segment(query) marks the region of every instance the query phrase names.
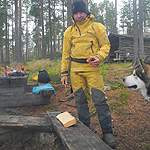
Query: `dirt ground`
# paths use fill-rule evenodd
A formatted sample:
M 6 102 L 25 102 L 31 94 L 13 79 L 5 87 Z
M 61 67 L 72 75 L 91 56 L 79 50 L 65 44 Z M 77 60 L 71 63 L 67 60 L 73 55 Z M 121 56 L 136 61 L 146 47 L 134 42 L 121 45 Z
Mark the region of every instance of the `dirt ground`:
M 118 148 L 117 146 L 116 150 L 150 150 L 150 116 L 149 118 L 150 112 L 150 102 L 146 101 L 145 101 L 140 92 L 141 91 L 135 91 L 127 89 L 128 96 L 124 105 L 117 105 L 119 106 L 111 109 L 112 115 L 112 124 L 114 135 L 115 136 L 118 143 Z M 49 105 L 37 106 L 25 107 L 13 108 L 13 110 L 21 112 L 25 114 L 31 114 L 31 115 L 39 113 L 46 113 L 46 111 L 62 111 L 60 112 L 69 111 L 73 116 L 77 117 L 77 112 L 75 106 L 75 102 L 73 98 L 69 99 L 66 101 L 64 101 L 66 97 L 70 95 L 70 87 L 68 84 L 67 91 L 65 89 L 62 85 L 53 85 L 54 89 L 55 87 L 56 96 L 52 96 L 50 100 L 50 104 Z M 121 95 L 122 90 L 124 89 L 118 86 L 117 85 L 114 89 L 114 85 L 112 85 L 110 90 L 106 91 L 106 93 L 108 97 L 108 103 L 112 106 L 117 103 L 119 98 Z M 108 77 L 110 81 L 116 81 L 122 82 L 122 78 L 129 74 L 129 73 L 124 71 L 125 68 L 113 68 L 109 67 L 108 73 L 110 77 Z M 102 135 L 100 126 L 98 120 L 97 116 L 94 112 L 91 118 L 91 128 L 102 140 Z M 94 110 L 95 110 L 91 99 L 89 99 L 89 106 L 91 114 Z M 117 70 L 117 75 L 116 73 Z

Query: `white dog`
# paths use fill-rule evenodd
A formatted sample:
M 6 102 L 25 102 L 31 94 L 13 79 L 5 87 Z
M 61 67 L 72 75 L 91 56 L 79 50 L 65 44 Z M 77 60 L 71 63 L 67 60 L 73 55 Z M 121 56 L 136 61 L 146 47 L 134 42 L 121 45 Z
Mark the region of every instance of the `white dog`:
M 123 79 L 124 84 L 129 88 L 136 90 L 140 90 L 142 95 L 144 96 L 145 100 L 150 101 L 150 57 L 146 57 L 146 59 L 144 61 L 140 60 L 138 65 L 133 72 L 133 74 L 124 78 Z

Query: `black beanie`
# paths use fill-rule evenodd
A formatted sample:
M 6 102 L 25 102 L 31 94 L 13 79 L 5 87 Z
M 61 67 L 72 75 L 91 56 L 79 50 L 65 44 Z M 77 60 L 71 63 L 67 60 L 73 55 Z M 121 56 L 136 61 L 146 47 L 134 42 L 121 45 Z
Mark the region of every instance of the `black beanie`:
M 73 15 L 78 12 L 83 12 L 87 14 L 86 4 L 81 0 L 76 0 L 73 2 L 72 9 Z

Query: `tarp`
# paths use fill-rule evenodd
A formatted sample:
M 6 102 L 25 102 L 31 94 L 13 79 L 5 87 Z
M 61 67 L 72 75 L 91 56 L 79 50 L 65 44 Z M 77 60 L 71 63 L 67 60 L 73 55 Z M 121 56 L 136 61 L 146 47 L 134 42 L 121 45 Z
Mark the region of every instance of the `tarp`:
M 57 95 L 55 93 L 55 89 L 49 84 L 48 84 L 41 86 L 33 87 L 32 92 L 35 94 L 39 94 L 40 92 L 40 90 L 45 89 L 53 89 L 54 91 L 54 95 Z

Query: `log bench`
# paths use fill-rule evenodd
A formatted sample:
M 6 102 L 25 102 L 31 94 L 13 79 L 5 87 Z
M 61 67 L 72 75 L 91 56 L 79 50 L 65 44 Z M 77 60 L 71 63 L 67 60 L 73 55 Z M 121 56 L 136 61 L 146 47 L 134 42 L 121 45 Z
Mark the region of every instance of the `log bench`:
M 60 138 L 61 138 L 62 142 L 66 148 L 68 150 L 112 150 L 112 148 L 111 148 L 100 139 L 94 132 L 84 125 L 78 120 L 77 119 L 77 124 L 68 128 L 65 128 L 56 117 L 60 112 L 47 112 L 47 113 L 50 118 L 50 120 L 55 130 Z
M 54 90 L 52 89 L 44 89 L 40 90 L 40 94 L 34 94 L 32 93 L 32 89 L 33 87 L 41 85 L 41 84 L 38 83 L 34 84 L 27 84 L 27 81 L 28 75 L 24 75 L 26 76 L 11 77 L 7 76 L 7 77 L 0 76 L 0 106 L 1 108 L 10 107 L 27 106 L 39 105 L 43 105 L 50 104 L 50 96 L 54 94 Z
M 78 120 L 76 125 L 66 128 L 64 127 L 56 117 L 60 112 L 50 112 L 48 111 L 47 113 L 49 117 L 46 118 L 42 117 L 21 116 L 7 115 L 0 115 L 0 140 L 2 137 L 3 139 L 5 135 L 10 133 L 13 130 L 21 130 L 45 132 L 53 133 L 57 133 L 57 134 L 61 140 L 66 149 L 67 150 L 112 150 L 112 148 L 111 148 L 106 144 L 91 130 L 84 125 Z
M 5 76 L 0 76 L 0 96 L 1 94 L 12 93 L 24 93 L 27 85 L 27 81 L 28 77 L 29 74 L 28 74 L 24 76 L 9 76 L 3 77 Z

